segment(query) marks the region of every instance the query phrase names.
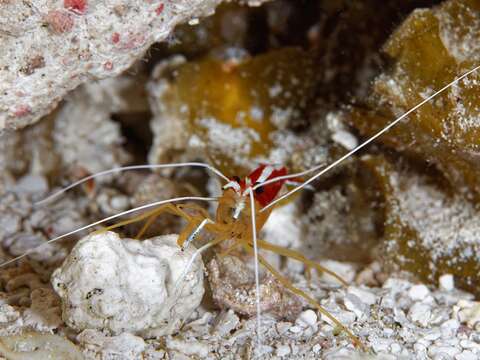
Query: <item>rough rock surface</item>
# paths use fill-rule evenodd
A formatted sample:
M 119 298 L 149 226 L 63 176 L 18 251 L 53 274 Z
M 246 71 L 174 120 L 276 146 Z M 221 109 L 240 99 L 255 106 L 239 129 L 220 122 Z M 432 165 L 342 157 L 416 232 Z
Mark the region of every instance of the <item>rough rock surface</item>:
M 59 109 L 32 126 L 17 130 L 7 130 L 0 133 L 0 159 L 1 179 L 8 172 L 17 177 L 27 173 L 44 176 L 56 184 L 65 176 L 71 179 L 81 177 L 91 173 L 123 165 L 131 159 L 130 154 L 123 148 L 124 140 L 121 134 L 120 125 L 111 119 L 113 113 L 125 111 L 136 111 L 142 106 L 137 99 L 141 96 L 141 91 L 135 85 L 135 80 L 129 76 L 120 76 L 113 79 L 106 79 L 80 86 L 65 97 L 65 101 Z
M 161 336 L 176 331 L 198 306 L 204 294 L 203 279 L 203 264 L 199 257 L 195 258 L 188 272 L 184 275 L 184 271 L 195 250 L 191 247 L 183 251 L 176 245 L 176 235 L 169 235 L 142 241 L 121 238 L 113 231 L 88 236 L 79 241 L 61 267 L 54 272 L 51 282 L 56 292 L 62 298 L 63 318 L 68 325 L 76 330 L 93 329 L 103 330 L 115 334 L 129 332 L 146 336 Z
M 118 0 L 100 1 L 93 0 L 57 1 L 38 0 L 20 1 L 2 0 L 0 4 L 0 73 L 0 131 L 9 128 L 19 128 L 34 122 L 51 111 L 67 92 L 88 80 L 99 79 L 118 75 L 132 65 L 135 60 L 139 59 L 154 42 L 163 41 L 177 24 L 188 21 L 195 22 L 196 18 L 212 14 L 221 0 L 127 1 Z M 249 0 L 250 5 L 260 4 L 262 0 Z

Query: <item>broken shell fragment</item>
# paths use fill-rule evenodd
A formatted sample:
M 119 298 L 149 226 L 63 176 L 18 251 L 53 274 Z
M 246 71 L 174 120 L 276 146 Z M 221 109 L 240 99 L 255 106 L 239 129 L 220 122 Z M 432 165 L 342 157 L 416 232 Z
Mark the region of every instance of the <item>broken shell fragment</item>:
M 34 333 L 26 333 L 26 334 L 11 336 L 4 336 L 0 338 L 0 357 L 10 360 L 42 360 L 46 359 L 55 360 L 62 360 L 66 359 L 75 360 L 79 360 L 84 359 L 83 355 L 75 345 L 65 338 L 57 335 Z

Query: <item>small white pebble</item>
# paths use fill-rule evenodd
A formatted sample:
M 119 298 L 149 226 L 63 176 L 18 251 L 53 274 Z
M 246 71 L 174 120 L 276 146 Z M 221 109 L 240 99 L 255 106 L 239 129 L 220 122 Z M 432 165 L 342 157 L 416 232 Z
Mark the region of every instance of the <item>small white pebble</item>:
M 370 343 L 372 348 L 376 353 L 383 352 L 388 352 L 389 348 L 393 341 L 389 339 L 375 338 L 373 339 L 372 339 Z
M 402 292 L 406 290 L 411 287 L 411 283 L 405 280 L 393 277 L 387 279 L 384 283 L 382 287 L 385 289 L 389 289 L 394 292 Z
M 356 316 L 353 312 L 347 311 L 342 311 L 340 310 L 334 311 L 330 309 L 328 311 L 335 317 L 344 325 L 346 326 L 351 324 L 356 320 Z M 324 321 L 335 328 L 337 326 L 331 319 L 326 316 L 322 314 L 321 313 L 320 317 L 322 321 Z
M 429 305 L 421 303 L 422 302 L 417 302 L 411 307 L 409 311 L 408 316 L 410 319 L 412 321 L 423 327 L 427 327 L 430 321 L 431 317 L 431 308 Z
M 459 339 L 455 337 L 452 337 L 452 338 L 437 340 L 435 343 L 435 345 L 441 346 L 454 347 L 459 347 Z
M 227 311 L 222 313 L 218 316 L 216 320 L 216 324 L 214 329 L 220 336 L 224 336 L 226 335 L 235 329 L 238 325 L 240 321 L 238 316 L 231 309 Z
M 36 194 L 46 194 L 48 190 L 48 183 L 44 176 L 37 175 L 26 175 L 18 180 L 15 186 L 15 191 L 19 193 Z
M 356 354 L 356 351 L 349 348 L 341 347 L 343 348 L 334 348 L 324 353 L 323 358 L 325 360 L 349 359 L 353 359 Z
M 480 352 L 480 344 L 470 340 L 468 340 L 464 339 L 460 341 L 460 346 L 465 349 L 474 349 L 477 351 L 475 352 Z
M 352 294 L 356 296 L 364 303 L 368 305 L 373 305 L 376 303 L 376 299 L 377 299 L 376 295 L 370 291 L 367 290 L 367 289 L 351 286 L 348 289 L 348 293 Z
M 454 278 L 452 274 L 446 274 L 441 276 L 440 275 L 439 281 L 440 289 L 444 290 L 445 291 L 451 291 L 455 288 L 454 283 Z
M 292 326 L 293 325 L 289 322 L 280 322 L 276 324 L 276 330 L 279 335 L 282 335 L 286 333 Z
M 15 308 L 7 304 L 0 304 L 0 324 L 1 324 L 13 321 L 19 318 L 20 314 L 19 312 L 15 310 Z
M 450 357 L 450 358 L 460 353 L 459 349 L 455 347 L 433 345 L 428 348 L 428 355 L 435 357 L 441 355 L 445 356 L 446 355 Z
M 389 309 L 393 309 L 396 307 L 396 303 L 394 299 L 390 296 L 386 296 L 381 298 L 381 306 L 384 308 Z
M 427 337 L 424 337 L 419 339 L 415 342 L 418 344 L 424 345 L 427 349 L 431 344 L 433 342 L 429 340 L 425 338 Z
M 317 324 L 318 318 L 316 313 L 312 310 L 308 309 L 308 310 L 304 311 L 300 314 L 296 320 L 296 325 L 304 327 L 310 327 L 313 329 L 317 328 Z
M 403 324 L 407 324 L 409 321 L 406 317 L 406 316 L 403 310 L 395 306 L 396 307 L 393 307 L 394 320 L 399 323 L 403 325 Z
M 353 282 L 356 274 L 356 270 L 354 266 L 350 264 L 332 260 L 324 260 L 319 263 L 323 266 L 337 274 L 348 283 Z M 329 283 L 338 284 L 342 284 L 336 278 L 331 275 L 326 273 L 322 273 L 321 279 Z
M 459 354 L 455 355 L 455 359 L 458 360 L 477 360 L 478 358 L 479 357 L 472 352 L 468 350 L 465 350 Z
M 276 349 L 276 356 L 283 357 L 289 355 L 291 352 L 291 350 L 289 346 L 287 345 L 278 345 Z
M 445 321 L 440 327 L 442 333 L 442 337 L 446 339 L 447 338 L 455 337 L 460 326 L 460 324 L 458 320 L 454 319 L 450 319 L 450 320 Z
M 409 297 L 413 300 L 416 301 L 423 301 L 430 293 L 430 291 L 425 285 L 421 284 L 419 285 L 415 285 L 411 287 L 408 293 Z
M 271 353 L 273 353 L 274 349 L 273 347 L 268 345 L 263 344 L 259 347 L 255 347 L 254 350 L 254 358 L 260 358 Z
M 319 353 L 321 350 L 321 346 L 319 344 L 315 344 L 312 349 L 312 352 L 317 353 Z
M 440 330 L 436 328 L 430 330 L 421 338 L 429 342 L 434 341 L 438 339 L 442 336 L 442 334 Z
M 387 337 L 391 337 L 394 333 L 394 330 L 390 328 L 384 328 L 383 331 L 383 335 Z
M 424 343 L 423 341 L 417 341 L 414 345 L 413 347 L 416 353 L 417 354 L 426 353 L 427 347 Z
M 128 197 L 123 195 L 118 195 L 120 196 L 116 196 L 111 199 L 110 204 L 113 209 L 120 211 L 124 210 L 127 208 L 128 208 L 130 202 Z
M 337 143 L 341 145 L 348 150 L 352 150 L 353 149 L 358 145 L 358 141 L 356 137 L 352 134 L 349 132 L 343 130 L 339 130 L 332 134 L 332 140 Z
M 358 319 L 363 318 L 367 315 L 369 314 L 369 307 L 364 303 L 355 295 L 350 293 L 347 293 L 344 298 L 344 303 L 346 308 L 351 311 L 355 314 Z
M 192 340 L 188 341 L 179 339 L 169 338 L 167 336 L 166 342 L 167 348 L 178 351 L 186 355 L 190 355 L 197 356 L 201 358 L 205 358 L 208 354 L 210 350 L 208 343 Z
M 401 352 L 402 348 L 398 343 L 392 343 L 390 346 L 390 352 L 394 354 L 399 353 Z
M 192 26 L 200 24 L 199 23 L 199 19 L 197 18 L 193 18 L 189 20 L 188 23 L 188 24 Z
M 477 329 L 480 323 L 480 302 L 477 302 L 465 300 L 461 300 L 454 306 L 454 312 L 461 323 L 466 323 L 470 328 Z
M 291 326 L 289 329 L 290 332 L 297 334 L 303 331 L 303 328 L 301 326 L 293 325 L 295 326 Z

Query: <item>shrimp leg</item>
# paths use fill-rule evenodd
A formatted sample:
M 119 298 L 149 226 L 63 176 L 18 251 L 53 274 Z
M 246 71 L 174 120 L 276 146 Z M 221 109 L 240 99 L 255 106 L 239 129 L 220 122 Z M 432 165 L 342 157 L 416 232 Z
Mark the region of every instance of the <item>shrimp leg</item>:
M 299 289 L 292 284 L 287 278 L 282 275 L 270 264 L 260 255 L 258 258 L 261 265 L 262 265 L 283 285 L 288 289 L 295 294 L 300 296 L 303 298 L 314 307 L 323 315 L 331 320 L 334 324 L 342 329 L 352 340 L 355 346 L 362 348 L 366 351 L 366 348 L 362 342 L 346 327 L 337 319 L 325 309 L 313 298 L 305 292 Z M 253 253 L 253 250 L 250 245 L 244 244 L 245 250 L 250 253 Z
M 347 282 L 334 272 L 320 265 L 315 262 L 308 259 L 303 255 L 301 253 L 294 250 L 275 245 L 265 241 L 259 239 L 258 244 L 260 248 L 268 250 L 280 255 L 294 259 L 303 263 L 309 268 L 314 268 L 320 273 L 324 272 L 334 277 L 341 282 L 343 286 L 348 286 Z
M 119 222 L 114 224 L 110 226 L 105 227 L 97 231 L 98 233 L 111 230 L 127 225 L 135 223 L 147 219 L 147 221 L 135 238 L 139 238 L 148 228 L 158 216 L 165 212 L 180 216 L 190 223 L 192 221 L 192 217 L 180 209 L 175 205 L 167 203 L 155 209 L 149 211 L 143 214 L 138 215 L 124 221 Z

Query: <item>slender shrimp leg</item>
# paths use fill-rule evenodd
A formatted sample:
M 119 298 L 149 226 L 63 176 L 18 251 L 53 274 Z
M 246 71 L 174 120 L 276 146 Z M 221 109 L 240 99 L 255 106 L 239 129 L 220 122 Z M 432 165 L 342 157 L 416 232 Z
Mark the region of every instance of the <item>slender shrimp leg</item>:
M 148 219 L 141 229 L 134 238 L 137 239 L 141 238 L 142 236 L 157 218 L 163 213 L 168 213 L 179 216 L 183 218 L 190 223 L 193 219 L 188 214 L 181 210 L 178 205 L 169 204 L 165 204 L 154 210 L 149 214 Z
M 207 210 L 201 206 L 197 204 L 191 203 L 187 203 L 185 204 L 181 204 L 175 205 L 180 209 L 187 209 L 196 211 L 200 213 L 204 218 L 208 218 L 209 216 L 209 214 Z
M 147 219 L 146 222 L 136 236 L 136 239 L 140 238 L 158 217 L 164 213 L 168 213 L 179 216 L 187 221 L 187 226 L 180 234 L 177 241 L 179 246 L 183 246 L 185 242 L 193 239 L 206 224 L 213 224 L 213 221 L 209 219 L 206 210 L 195 204 L 183 204 L 179 205 L 165 204 L 157 208 L 146 213 L 136 216 L 132 218 L 112 225 L 104 228 L 98 231 L 99 232 L 109 231 L 110 230 Z M 201 215 L 190 215 L 183 210 L 183 208 L 189 208 L 197 211 L 201 213 Z
M 101 229 L 97 231 L 97 233 L 111 230 L 127 225 L 139 222 L 145 219 L 148 219 L 146 223 L 137 235 L 137 238 L 141 236 L 147 229 L 148 227 L 161 213 L 166 212 L 183 217 L 186 221 L 191 222 L 192 218 L 186 213 L 172 204 L 164 204 L 157 208 L 149 211 L 143 214 L 138 215 L 124 221 L 119 222 L 107 227 Z
M 258 240 L 258 247 L 275 253 L 279 255 L 294 259 L 301 262 L 306 266 L 308 270 L 312 268 L 316 269 L 320 273 L 326 273 L 334 277 L 344 286 L 348 286 L 348 283 L 336 273 L 326 268 L 315 262 L 308 259 L 299 252 L 294 250 L 275 245 L 270 243 L 263 240 Z M 225 256 L 231 253 L 235 248 L 236 248 L 243 244 L 236 242 L 219 254 L 219 256 Z
M 188 223 L 187 228 L 180 234 L 178 242 L 180 246 L 182 244 L 194 234 L 198 233 L 202 228 L 193 230 L 193 228 L 198 227 L 199 216 L 191 215 L 182 210 L 185 209 L 189 209 L 194 210 L 200 213 L 203 218 L 209 220 L 206 222 L 212 222 L 209 218 L 209 214 L 205 209 L 200 206 L 196 204 L 180 204 L 176 205 L 172 205 L 167 209 L 163 208 L 155 209 L 149 216 L 149 218 L 135 238 L 139 239 L 151 225 L 161 214 L 163 212 L 167 212 L 176 215 L 180 216 L 185 219 Z M 206 224 L 203 219 L 199 224 L 203 224 L 202 227 Z
M 313 298 L 305 292 L 299 289 L 292 284 L 286 277 L 282 275 L 270 264 L 260 255 L 258 258 L 261 265 L 262 265 L 283 285 L 295 294 L 300 296 L 303 298 L 319 311 L 322 314 L 331 320 L 334 324 L 342 329 L 351 339 L 356 346 L 366 349 L 363 343 L 347 328 L 337 319 L 332 315 L 325 309 Z M 251 254 L 253 254 L 253 250 L 250 245 L 244 244 L 245 250 Z
M 92 233 L 96 234 L 115 229 L 120 227 L 139 222 L 153 215 L 157 209 L 153 209 L 142 214 L 135 216 L 123 221 L 118 222 L 112 225 L 106 227 L 102 227 L 102 228 Z
M 341 282 L 344 286 L 348 286 L 347 282 L 334 272 L 326 268 L 315 262 L 308 259 L 303 255 L 301 253 L 294 250 L 275 245 L 268 242 L 262 240 L 258 240 L 258 245 L 260 248 L 268 250 L 280 255 L 294 259 L 303 263 L 309 268 L 315 268 L 319 272 L 323 272 L 328 274 L 334 277 Z
M 302 262 L 306 266 L 308 271 L 313 268 L 317 270 L 320 273 L 324 273 L 328 274 L 332 276 L 336 279 L 344 286 L 348 286 L 348 283 L 340 276 L 334 272 L 319 264 L 314 261 L 308 259 L 299 252 L 294 250 L 275 245 L 263 240 L 258 240 L 258 247 L 275 253 L 275 254 L 283 256 Z M 230 254 L 234 250 L 241 245 L 241 243 L 235 242 L 226 249 L 219 254 L 218 255 L 222 257 Z

